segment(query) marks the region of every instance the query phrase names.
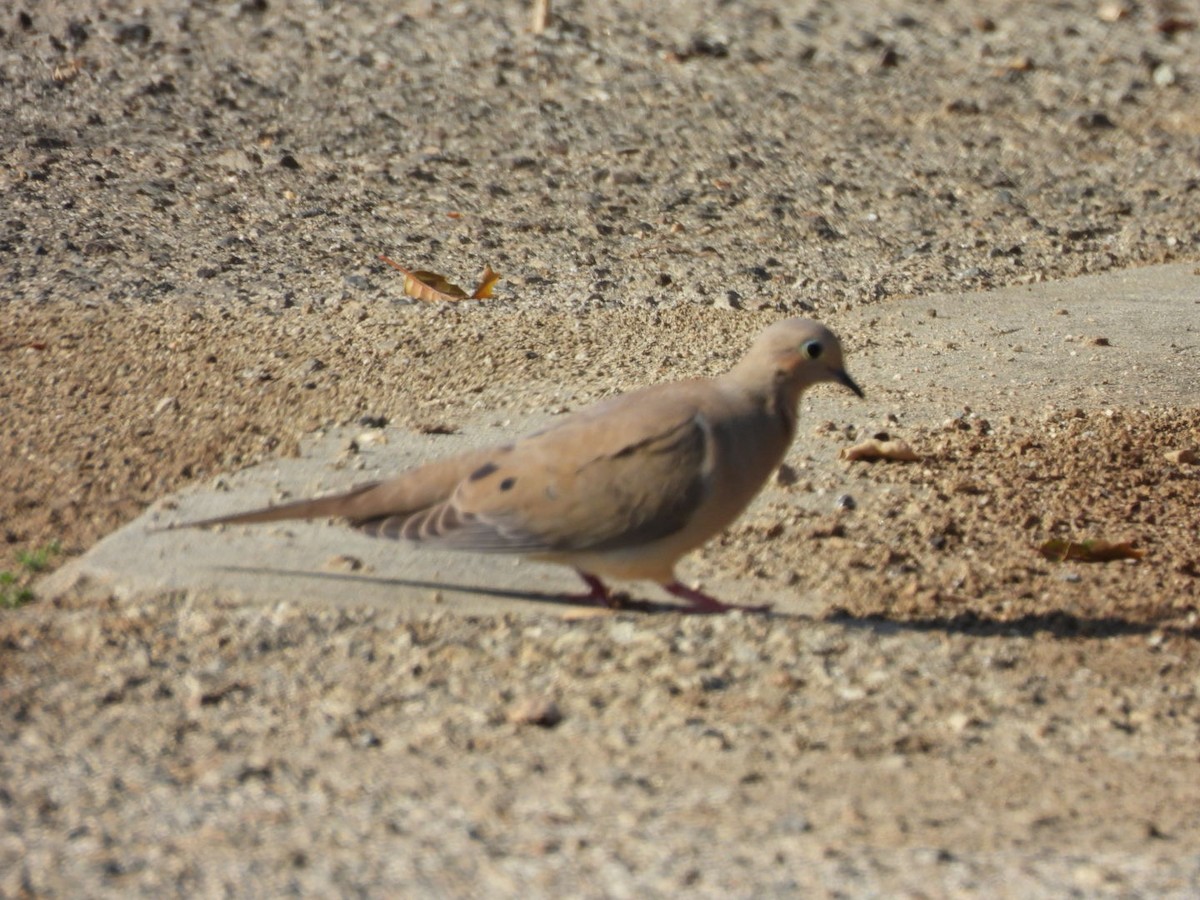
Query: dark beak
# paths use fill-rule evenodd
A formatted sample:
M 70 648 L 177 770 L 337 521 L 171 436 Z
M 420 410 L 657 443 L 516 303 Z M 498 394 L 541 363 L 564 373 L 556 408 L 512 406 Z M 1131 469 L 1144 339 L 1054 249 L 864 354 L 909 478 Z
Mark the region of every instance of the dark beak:
M 861 399 L 865 399 L 864 392 L 845 370 L 838 370 L 833 373 L 834 380 L 849 389 Z

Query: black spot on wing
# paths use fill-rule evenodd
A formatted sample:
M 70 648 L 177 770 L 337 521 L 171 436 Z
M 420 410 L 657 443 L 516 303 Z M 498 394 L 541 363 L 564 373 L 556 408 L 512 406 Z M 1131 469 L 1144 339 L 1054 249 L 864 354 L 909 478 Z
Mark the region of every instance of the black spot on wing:
M 501 481 L 499 488 L 502 491 L 506 491 L 511 490 L 516 483 L 516 477 L 508 477 Z
M 498 466 L 492 462 L 488 462 L 483 465 L 473 472 L 468 478 L 469 481 L 474 482 L 485 478 L 494 473 L 498 470 Z

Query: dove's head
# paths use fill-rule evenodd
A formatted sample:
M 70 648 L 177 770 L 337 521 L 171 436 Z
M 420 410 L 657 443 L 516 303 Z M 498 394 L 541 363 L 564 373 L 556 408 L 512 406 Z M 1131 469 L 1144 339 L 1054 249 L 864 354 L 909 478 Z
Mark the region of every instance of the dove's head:
M 813 384 L 830 381 L 843 385 L 861 398 L 865 394 L 844 369 L 842 348 L 836 335 L 820 323 L 805 318 L 791 318 L 774 323 L 760 334 L 745 356 L 730 375 L 748 387 L 782 393 L 784 402 L 793 408 L 802 391 Z

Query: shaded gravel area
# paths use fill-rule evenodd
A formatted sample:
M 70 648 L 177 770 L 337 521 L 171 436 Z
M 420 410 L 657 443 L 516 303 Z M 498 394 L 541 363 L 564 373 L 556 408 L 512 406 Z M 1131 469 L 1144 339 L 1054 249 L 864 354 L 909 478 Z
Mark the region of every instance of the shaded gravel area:
M 51 539 L 74 555 L 169 491 L 294 448 L 314 428 L 375 418 L 433 434 L 489 411 L 496 421 L 558 411 L 637 384 L 724 369 L 768 320 L 804 312 L 836 322 L 849 306 L 1197 257 L 1200 147 L 1196 12 L 1183 4 L 861 3 L 562 3 L 548 32 L 531 36 L 523 4 L 42 2 L 0 11 L 0 571 Z M 292 605 L 264 608 L 168 595 L 147 603 L 48 598 L 0 614 L 0 888 L 5 896 L 351 894 L 578 895 L 1194 896 L 1200 888 L 1197 467 L 1165 455 L 1200 445 L 1197 409 L 1026 409 L 1016 399 L 990 420 L 949 408 L 946 423 L 803 422 L 828 452 L 792 458 L 771 500 L 696 557 L 700 577 L 735 574 L 768 600 L 838 578 L 854 599 L 801 617 L 467 617 Z M 835 509 L 826 490 L 838 448 L 883 427 L 913 443 L 922 463 L 850 467 L 875 499 L 870 510 Z M 469 283 L 486 262 L 502 273 L 496 300 L 437 307 L 409 301 L 377 253 Z M 1137 543 L 1140 562 L 1064 564 L 1037 555 L 1043 541 L 1087 536 Z M 884 336 L 845 334 L 851 369 Z
M 1163 30 L 1171 13 L 1150 4 L 1109 23 L 1089 4 L 1064 4 L 1034 16 L 1025 4 L 785 4 L 747 8 L 679 2 L 666 17 L 642 3 L 561 6 L 559 23 L 538 39 L 528 34 L 522 5 L 175 4 L 48 5 L 5 23 L 0 73 L 4 86 L 5 291 L 12 300 L 182 303 L 218 298 L 236 306 L 334 303 L 344 294 L 377 299 L 396 294 L 395 278 L 373 259 L 380 251 L 467 279 L 487 261 L 505 275 L 507 292 L 523 307 L 725 301 L 730 290 L 752 301 L 818 305 L 1073 274 L 1194 253 L 1197 131 L 1194 32 Z

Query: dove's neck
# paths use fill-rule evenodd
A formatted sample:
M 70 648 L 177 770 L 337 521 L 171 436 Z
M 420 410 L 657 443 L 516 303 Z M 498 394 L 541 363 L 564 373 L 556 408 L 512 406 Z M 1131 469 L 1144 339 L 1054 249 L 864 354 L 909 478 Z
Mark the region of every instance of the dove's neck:
M 763 410 L 781 422 L 788 444 L 794 436 L 800 396 L 806 384 L 796 379 L 793 374 L 774 366 L 766 367 L 754 360 L 747 359 L 740 363 L 725 376 L 728 383 L 749 399 L 754 408 Z

